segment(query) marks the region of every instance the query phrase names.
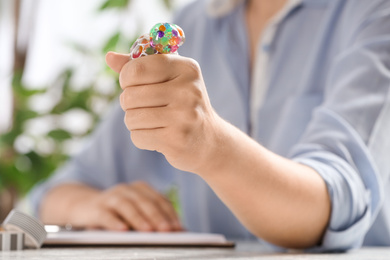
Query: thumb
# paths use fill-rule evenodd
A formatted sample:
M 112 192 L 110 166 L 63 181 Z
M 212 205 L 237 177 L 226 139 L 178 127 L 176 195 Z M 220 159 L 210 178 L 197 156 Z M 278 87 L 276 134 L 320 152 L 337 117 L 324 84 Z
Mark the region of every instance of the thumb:
M 130 61 L 130 57 L 129 54 L 122 54 L 114 52 L 108 52 L 106 55 L 106 62 L 109 67 L 113 70 L 119 74 L 122 68 L 126 63 Z

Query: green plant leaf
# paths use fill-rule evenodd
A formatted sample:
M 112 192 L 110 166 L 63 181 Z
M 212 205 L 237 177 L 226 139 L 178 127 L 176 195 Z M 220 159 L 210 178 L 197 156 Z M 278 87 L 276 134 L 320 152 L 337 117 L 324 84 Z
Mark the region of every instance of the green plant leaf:
M 30 119 L 38 117 L 40 115 L 36 112 L 31 110 L 27 110 L 28 109 L 24 110 L 16 110 L 15 113 L 15 119 L 16 123 L 24 122 Z
M 31 96 L 36 94 L 40 94 L 46 92 L 46 90 L 44 89 L 31 89 L 33 90 L 28 89 L 23 85 L 22 80 L 22 75 L 23 75 L 21 71 L 16 71 L 13 76 L 12 81 L 12 87 L 14 95 L 19 98 L 25 99 Z
M 103 53 L 105 53 L 111 50 L 115 50 L 116 46 L 117 46 L 121 36 L 120 32 L 118 32 L 112 36 L 106 43 L 103 48 Z
M 163 0 L 164 5 L 165 5 L 168 10 L 172 10 L 173 5 L 172 0 Z
M 112 8 L 123 9 L 127 7 L 130 2 L 130 0 L 107 0 L 100 6 L 99 10 L 101 11 Z
M 72 138 L 72 135 L 68 132 L 62 129 L 57 129 L 50 131 L 47 135 L 57 141 L 61 141 L 66 140 Z
M 0 140 L 2 144 L 1 146 L 8 147 L 6 146 L 10 147 L 14 145 L 13 144 L 15 140 L 19 135 L 20 134 L 19 131 L 11 130 L 13 131 L 9 131 L 9 132 L 2 135 L 1 134 Z
M 42 116 L 60 115 L 72 109 L 77 108 L 83 109 L 93 117 L 94 127 L 99 120 L 100 114 L 95 113 L 92 105 L 96 97 L 109 101 L 116 97 L 116 94 L 103 95 L 95 93 L 97 81 L 99 77 L 88 88 L 81 90 L 75 90 L 72 85 L 75 73 L 80 69 L 77 67 L 65 67 L 53 83 L 41 89 L 30 89 L 28 83 L 22 82 L 24 70 L 15 70 L 12 77 L 13 103 L 13 111 L 12 128 L 5 133 L 0 134 L 0 187 L 14 187 L 20 194 L 24 194 L 37 182 L 50 176 L 56 168 L 65 162 L 69 157 L 64 149 L 64 142 L 73 137 L 73 134 L 62 129 L 56 129 L 48 133 L 48 138 L 52 138 L 55 142 L 53 149 L 50 154 L 44 154 L 35 149 L 39 146 L 39 139 L 33 139 L 35 148 L 31 151 L 25 154 L 15 150 L 15 140 L 21 135 L 26 134 L 27 128 L 26 123 L 30 120 Z M 39 113 L 33 112 L 29 106 L 32 97 L 37 94 L 41 94 L 46 92 L 52 88 L 58 88 L 58 94 L 62 94 L 61 98 L 55 105 L 52 111 Z M 101 53 L 105 53 L 110 50 L 122 51 L 127 49 L 135 39 L 129 38 L 121 33 L 114 31 L 105 42 L 101 42 Z M 98 12 L 104 15 L 104 12 L 113 11 L 121 15 L 126 15 L 124 12 L 131 3 L 131 0 L 102 0 Z M 83 59 L 91 59 L 95 60 L 96 51 L 80 45 L 68 43 Z M 118 74 L 114 72 L 105 65 L 101 67 L 100 73 L 115 79 L 118 92 L 121 90 L 119 85 Z M 173 0 L 161 0 L 160 3 L 165 5 L 170 10 L 173 5 Z M 171 193 L 172 200 L 176 203 L 175 194 Z M 92 128 L 87 131 L 92 132 Z M 140 32 L 134 35 L 140 35 Z
M 179 196 L 179 191 L 177 186 L 172 186 L 165 194 L 165 195 L 172 204 L 177 214 L 180 216 L 182 215 L 182 209 Z

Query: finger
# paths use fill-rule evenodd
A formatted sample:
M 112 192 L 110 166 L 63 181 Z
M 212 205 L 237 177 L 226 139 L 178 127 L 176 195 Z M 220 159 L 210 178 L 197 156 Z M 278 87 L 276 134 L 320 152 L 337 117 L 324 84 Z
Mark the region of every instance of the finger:
M 100 228 L 116 231 L 123 231 L 128 230 L 128 226 L 124 221 L 111 211 L 109 210 L 104 210 L 97 216 L 98 220 L 94 222 L 96 223 L 91 222 L 87 224 L 87 227 Z
M 141 188 L 137 187 L 136 185 L 132 185 L 134 192 L 130 193 L 129 190 L 129 196 L 132 196 L 135 201 L 137 202 L 137 206 L 143 215 L 147 217 L 155 230 L 164 232 L 165 231 L 170 231 L 174 228 L 169 219 L 169 216 L 165 214 L 165 212 L 161 209 L 156 201 L 152 199 L 150 195 Z
M 138 209 L 135 202 L 124 197 L 115 196 L 117 197 L 112 197 L 109 201 L 107 205 L 109 209 L 117 213 L 119 217 L 123 219 L 127 223 L 129 227 L 135 230 L 142 231 L 152 231 L 152 225 L 148 220 Z M 123 194 L 120 195 L 123 196 Z
M 164 196 L 160 194 L 158 194 L 159 198 L 158 198 L 160 202 L 160 206 L 169 217 L 171 222 L 173 226 L 175 231 L 179 231 L 183 230 L 179 217 L 171 201 Z
M 143 193 L 144 195 L 149 197 L 149 199 L 155 203 L 165 215 L 165 216 L 169 221 L 171 225 L 172 230 L 174 231 L 178 231 L 182 229 L 178 216 L 171 202 L 164 196 L 155 190 L 149 185 L 140 183 L 142 184 L 140 185 L 135 186 L 135 187 L 138 191 Z
M 158 107 L 168 105 L 171 101 L 172 97 L 172 93 L 166 88 L 171 87 L 164 84 L 154 84 L 152 85 L 148 85 L 133 87 L 128 87 L 124 89 L 120 96 L 120 103 L 123 110 L 125 110 L 143 107 Z
M 143 192 L 158 204 L 161 209 L 166 213 L 170 220 L 172 224 L 178 228 L 182 228 L 181 227 L 178 216 L 171 202 L 166 197 L 155 190 L 149 185 L 145 184 L 147 185 L 140 186 L 142 187 L 142 191 Z
M 181 57 L 177 55 L 151 55 L 140 58 L 133 60 L 125 64 L 124 65 L 120 73 L 119 80 L 120 84 L 123 89 L 130 86 L 135 86 L 153 84 L 167 82 L 175 79 L 180 75 L 181 67 L 180 68 L 181 63 L 180 61 Z
M 166 107 L 141 108 L 128 110 L 127 110 L 125 114 L 125 124 L 127 128 L 131 131 L 135 130 L 150 129 L 163 128 L 172 125 L 172 118 L 175 118 L 174 114 L 176 114 L 172 108 L 164 106 Z
M 106 55 L 106 62 L 109 67 L 113 70 L 119 74 L 122 68 L 126 63 L 130 61 L 130 56 L 127 54 L 122 54 L 114 52 L 108 52 Z
M 165 139 L 163 135 L 166 135 L 166 129 L 168 128 L 156 128 L 154 129 L 146 129 L 134 130 L 130 132 L 131 139 L 133 143 L 137 148 L 145 150 L 156 151 L 161 152 L 160 150 L 162 139 Z

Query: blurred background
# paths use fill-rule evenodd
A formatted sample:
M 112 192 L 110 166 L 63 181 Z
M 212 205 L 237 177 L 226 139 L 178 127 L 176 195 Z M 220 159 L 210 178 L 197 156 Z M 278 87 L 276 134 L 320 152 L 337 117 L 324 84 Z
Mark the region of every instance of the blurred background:
M 105 65 L 104 57 L 107 51 L 127 52 L 133 41 L 142 34 L 147 32 L 156 22 L 172 21 L 173 13 L 192 0 L 18 0 L 0 0 L 0 223 L 12 208 L 17 204 L 21 207 L 25 207 L 23 198 L 34 184 L 48 177 L 58 167 L 78 150 L 83 143 L 83 139 L 91 132 L 119 93 L 118 76 Z

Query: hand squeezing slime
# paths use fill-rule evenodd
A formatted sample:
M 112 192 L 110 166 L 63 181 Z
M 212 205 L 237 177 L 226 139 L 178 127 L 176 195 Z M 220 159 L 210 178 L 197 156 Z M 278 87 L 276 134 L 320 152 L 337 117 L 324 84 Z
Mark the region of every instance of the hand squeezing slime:
M 166 23 L 158 23 L 150 30 L 149 34 L 145 34 L 139 37 L 134 43 L 130 49 L 130 59 L 134 59 L 145 56 L 149 55 L 158 54 L 178 54 L 177 49 L 184 43 L 185 39 L 184 31 L 178 26 L 174 24 Z

